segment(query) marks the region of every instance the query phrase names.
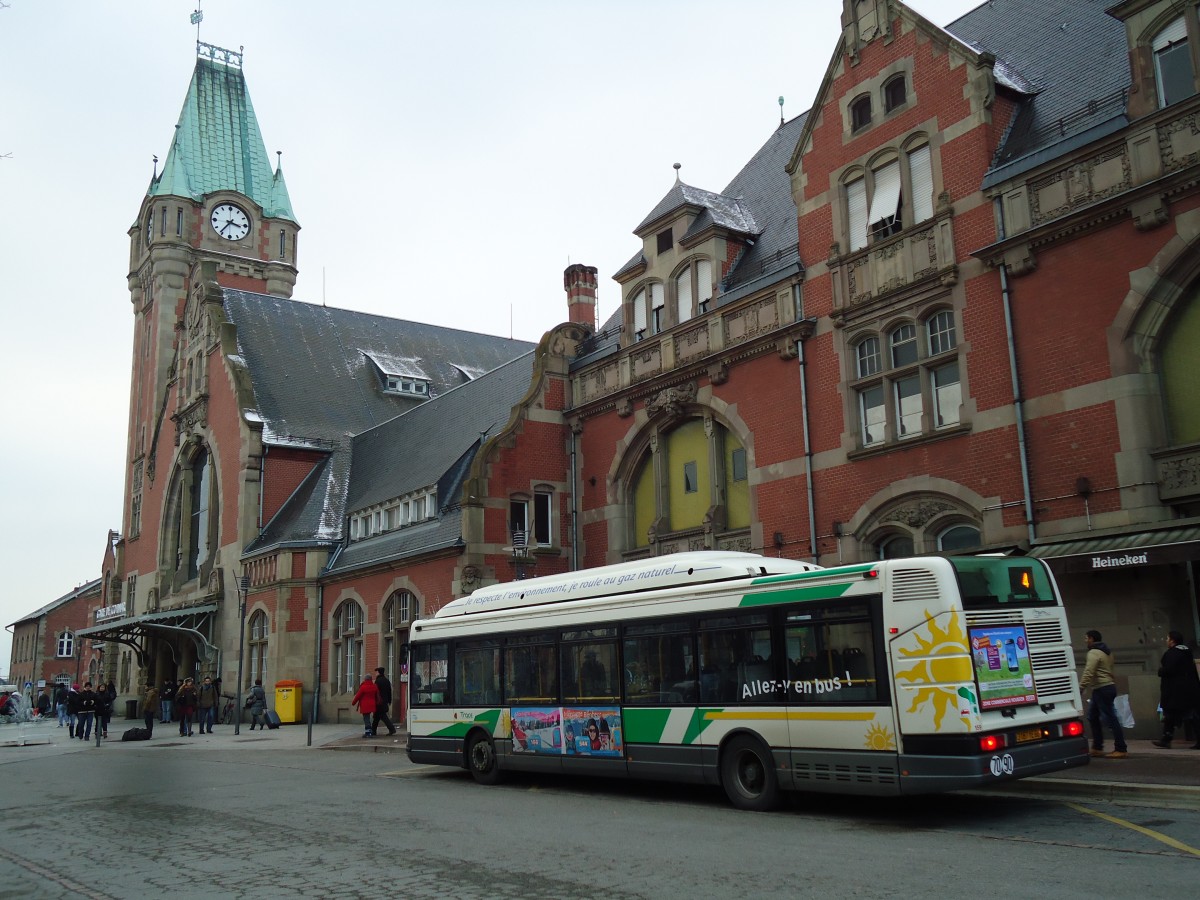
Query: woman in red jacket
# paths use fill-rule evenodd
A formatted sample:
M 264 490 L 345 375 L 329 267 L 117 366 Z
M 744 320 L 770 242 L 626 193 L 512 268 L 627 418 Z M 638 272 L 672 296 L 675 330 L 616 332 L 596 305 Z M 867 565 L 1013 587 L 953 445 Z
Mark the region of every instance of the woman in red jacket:
M 378 688 L 370 675 L 365 675 L 362 682 L 351 703 L 358 708 L 363 717 L 364 725 L 364 737 L 373 737 L 372 720 L 374 714 L 380 703 L 380 697 Z

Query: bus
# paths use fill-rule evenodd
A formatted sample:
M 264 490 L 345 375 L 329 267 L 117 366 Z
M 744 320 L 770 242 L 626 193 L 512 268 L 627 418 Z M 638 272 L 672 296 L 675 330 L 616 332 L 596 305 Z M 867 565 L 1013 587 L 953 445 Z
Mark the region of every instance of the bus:
M 464 767 L 482 784 L 495 784 L 508 772 L 587 774 L 721 786 L 735 808 L 771 810 L 786 790 L 870 795 L 914 795 L 986 786 L 1088 763 L 1080 694 L 1061 596 L 1046 565 L 1035 558 L 997 556 L 917 557 L 825 568 L 800 561 L 731 552 L 701 550 L 488 586 L 452 602 L 410 629 L 408 756 L 412 762 Z

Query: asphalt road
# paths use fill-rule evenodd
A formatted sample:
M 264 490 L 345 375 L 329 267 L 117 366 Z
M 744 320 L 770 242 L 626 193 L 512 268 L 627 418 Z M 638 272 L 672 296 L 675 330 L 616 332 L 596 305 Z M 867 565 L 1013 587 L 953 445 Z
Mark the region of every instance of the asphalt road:
M 516 778 L 494 788 L 477 786 L 465 772 L 412 765 L 402 753 L 360 753 L 274 746 L 259 732 L 232 744 L 180 738 L 84 748 L 0 751 L 0 898 L 267 897 L 653 898 L 764 897 L 1049 896 L 1063 898 L 1193 895 L 1200 880 L 1200 813 L 1075 801 L 1069 803 L 974 794 L 887 801 L 805 795 L 777 814 L 735 812 L 716 789 L 591 780 Z

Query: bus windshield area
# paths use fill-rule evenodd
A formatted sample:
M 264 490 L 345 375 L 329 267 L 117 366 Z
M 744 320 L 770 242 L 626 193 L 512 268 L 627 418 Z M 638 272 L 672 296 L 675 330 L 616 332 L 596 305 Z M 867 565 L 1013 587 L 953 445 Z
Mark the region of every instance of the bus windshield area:
M 1025 557 L 953 557 L 949 559 L 955 569 L 964 607 L 970 609 L 1002 607 L 1023 607 L 1057 605 L 1058 601 L 1054 588 L 1041 561 Z

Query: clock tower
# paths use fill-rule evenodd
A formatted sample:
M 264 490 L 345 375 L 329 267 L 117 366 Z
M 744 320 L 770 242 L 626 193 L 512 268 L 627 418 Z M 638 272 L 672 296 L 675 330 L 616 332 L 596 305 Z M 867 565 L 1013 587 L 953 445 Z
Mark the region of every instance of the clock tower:
M 243 74 L 243 54 L 198 42 L 194 72 L 161 171 L 157 166 L 130 230 L 129 286 L 134 323 L 123 540 L 119 566 L 126 579 L 125 596 L 129 612 L 153 612 L 161 606 L 207 603 L 225 593 L 217 544 L 239 540 L 207 508 L 221 502 L 220 466 L 254 468 L 253 454 L 238 437 L 238 406 L 227 409 L 237 341 L 224 313 L 222 288 L 290 298 L 296 281 L 298 230 L 280 163 L 268 157 Z

